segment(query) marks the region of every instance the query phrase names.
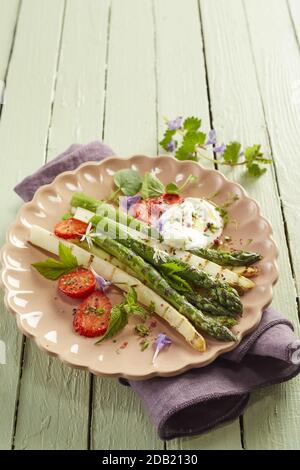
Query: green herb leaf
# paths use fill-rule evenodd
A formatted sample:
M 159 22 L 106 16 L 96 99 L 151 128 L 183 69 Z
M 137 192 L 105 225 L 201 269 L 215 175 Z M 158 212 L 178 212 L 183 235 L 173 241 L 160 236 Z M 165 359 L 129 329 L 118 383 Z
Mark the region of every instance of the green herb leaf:
M 155 312 L 155 303 L 152 301 L 151 301 L 148 307 L 148 310 L 150 314 L 156 313 Z
M 166 276 L 166 278 L 171 286 L 172 287 L 177 291 L 181 293 L 188 292 L 193 292 L 193 290 L 187 281 L 181 278 L 179 275 L 175 274 L 171 274 L 171 275 Z
M 159 143 L 162 148 L 167 151 L 168 151 L 168 145 L 172 139 L 172 138 L 176 132 L 176 130 L 171 130 L 167 129 L 164 134 L 163 138 Z
M 140 342 L 140 347 L 142 352 L 146 350 L 149 346 L 149 344 L 150 344 L 148 340 L 144 340 Z
M 65 266 L 60 262 L 54 259 L 50 258 L 49 258 L 44 261 L 33 263 L 32 266 L 42 275 L 46 278 L 50 280 L 56 280 L 61 276 L 72 270 L 73 269 Z
M 165 193 L 165 187 L 163 184 L 156 176 L 149 172 L 147 172 L 144 176 L 140 193 L 142 198 L 145 199 L 151 197 L 155 197 L 160 196 L 160 195 Z
M 235 164 L 238 162 L 239 157 L 241 149 L 241 144 L 238 142 L 234 142 L 236 141 L 229 143 L 226 147 L 223 157 L 225 161 L 230 163 L 234 165 Z
M 110 338 L 114 336 L 121 330 L 125 327 L 128 322 L 128 315 L 126 311 L 123 307 L 123 304 L 117 304 L 112 307 L 111 312 L 108 328 L 107 327 L 106 333 L 94 344 L 98 344 L 100 343 L 105 339 L 106 339 Z
M 185 135 L 183 139 L 182 144 L 176 152 L 175 157 L 180 160 L 193 160 L 197 161 L 197 156 L 196 154 L 197 150 L 197 146 L 200 146 L 204 144 L 206 139 L 206 134 L 202 132 L 196 131 L 188 131 Z
M 245 149 L 245 154 L 246 166 L 248 171 L 251 176 L 255 176 L 256 177 L 260 176 L 266 172 L 266 168 L 259 166 L 259 163 L 266 164 L 272 163 L 270 159 L 268 159 L 264 158 L 262 152 L 261 154 L 260 145 L 256 144 L 254 145 Z
M 142 324 L 139 324 L 135 326 L 135 331 L 139 336 L 144 337 L 149 335 L 150 331 L 150 330 L 146 325 Z
M 142 185 L 142 180 L 138 172 L 134 170 L 130 169 L 124 169 L 120 170 L 114 174 L 114 180 L 115 184 L 120 191 L 126 196 L 132 196 L 136 194 L 140 189 Z
M 71 213 L 66 213 L 62 216 L 61 220 L 67 220 L 73 217 L 73 214 Z
M 161 264 L 161 267 L 166 274 L 168 275 L 172 275 L 172 274 L 184 271 L 185 269 L 184 267 L 180 266 L 174 262 L 166 262 Z
M 266 168 L 260 167 L 257 163 L 253 163 L 249 165 L 247 165 L 247 167 L 248 171 L 251 176 L 255 176 L 256 177 L 260 176 L 266 172 Z
M 167 194 L 178 194 L 180 190 L 178 186 L 174 183 L 169 183 L 168 185 L 167 183 L 165 190 Z
M 61 242 L 59 242 L 59 257 L 62 264 L 63 264 L 71 269 L 77 268 L 78 264 L 76 257 L 73 254 L 71 248 L 65 245 Z
M 135 304 L 137 301 L 137 295 L 136 290 L 132 287 L 130 286 L 128 291 L 125 295 L 124 293 L 125 302 L 129 304 Z
M 200 128 L 201 124 L 201 120 L 199 118 L 193 117 L 190 117 L 186 118 L 183 124 L 184 129 L 188 130 L 189 131 L 196 131 Z
M 50 280 L 54 280 L 78 267 L 78 263 L 76 257 L 72 254 L 72 250 L 61 242 L 59 242 L 59 254 L 60 260 L 58 260 L 51 258 L 46 259 L 45 261 L 34 263 L 32 265 L 36 270 L 46 278 Z
M 223 224 L 224 228 L 228 225 L 229 221 L 229 215 L 227 210 L 222 207 L 218 207 L 217 205 L 216 209 L 219 213 L 221 216 L 223 220 Z

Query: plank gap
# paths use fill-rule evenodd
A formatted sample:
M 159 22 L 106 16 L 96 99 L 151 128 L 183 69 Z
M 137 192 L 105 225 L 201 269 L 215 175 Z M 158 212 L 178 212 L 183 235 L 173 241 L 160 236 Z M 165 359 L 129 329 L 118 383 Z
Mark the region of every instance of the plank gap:
M 102 129 L 102 141 L 104 141 L 105 131 L 106 112 L 107 100 L 107 95 L 108 73 L 109 51 L 110 34 L 111 30 L 112 6 L 112 5 L 111 1 L 110 1 L 108 9 L 108 19 L 107 23 L 106 40 L 105 64 L 104 86 L 104 95 L 103 108 Z
M 25 352 L 26 338 L 27 337 L 23 336 L 20 354 L 20 364 L 18 382 L 16 394 L 16 402 L 14 416 L 13 425 L 12 440 L 12 444 L 11 449 L 14 450 L 15 446 L 15 438 L 17 426 L 18 414 L 20 398 L 20 394 L 21 384 L 24 367 L 25 357 Z
M 61 30 L 59 40 L 57 58 L 55 70 L 53 87 L 52 92 L 50 112 L 50 117 L 47 135 L 46 144 L 45 158 L 44 162 L 46 163 L 47 162 L 49 147 L 50 133 L 52 124 L 54 107 L 56 91 L 58 78 L 58 74 L 61 56 L 62 44 L 65 21 L 67 2 L 69 0 L 64 0 L 64 6 L 62 15 L 61 26 Z
M 243 450 L 245 450 L 244 435 L 244 421 L 243 416 L 242 414 L 239 418 L 240 430 L 241 446 Z
M 254 54 L 254 50 L 250 31 L 250 27 L 246 9 L 245 4 L 245 0 L 243 0 L 242 4 L 245 17 L 246 24 L 249 41 L 252 60 L 254 68 L 258 91 L 261 104 L 263 117 L 266 129 L 266 134 L 267 140 L 272 158 L 273 174 L 274 174 L 275 186 L 280 203 L 280 210 L 282 218 L 285 237 L 287 248 L 288 258 L 291 270 L 292 277 L 294 282 L 295 290 L 297 294 L 296 299 L 297 308 L 298 312 L 298 319 L 300 322 L 300 313 L 299 300 L 297 301 L 299 294 L 296 281 L 296 277 L 294 265 L 292 257 L 289 234 L 284 208 L 282 200 L 278 177 L 276 162 L 274 158 L 273 145 L 268 125 L 265 106 L 264 104 L 261 86 L 259 80 L 257 66 Z
M 207 90 L 208 108 L 210 127 L 212 130 L 213 128 L 213 118 L 211 100 L 210 86 L 209 83 L 208 72 L 207 57 L 206 50 L 204 33 L 202 16 L 201 9 L 200 0 L 198 0 L 198 8 L 200 27 L 200 32 L 202 40 L 202 50 L 204 62 L 204 67 L 206 86 Z M 214 162 L 213 164 L 215 169 L 218 169 L 218 165 Z M 216 156 L 214 152 L 213 154 L 213 158 L 216 159 Z
M 20 0 L 18 4 L 16 19 L 14 27 L 13 32 L 12 40 L 10 49 L 6 68 L 4 77 L 4 98 L 5 96 L 5 91 L 7 78 L 11 61 L 13 53 L 17 31 L 21 8 L 21 0 Z M 0 103 L 0 120 L 1 118 L 2 110 L 4 105 Z
M 289 0 L 286 0 L 288 13 L 290 20 L 294 35 L 296 43 L 298 47 L 298 48 L 300 52 L 300 40 L 297 31 L 295 23 L 290 6 L 290 4 Z
M 94 388 L 94 376 L 91 372 L 90 376 L 89 391 L 89 404 L 88 419 L 88 423 L 87 444 L 87 450 L 91 450 L 92 448 L 92 441 L 91 443 L 92 435 L 92 430 L 93 412 L 93 408 Z

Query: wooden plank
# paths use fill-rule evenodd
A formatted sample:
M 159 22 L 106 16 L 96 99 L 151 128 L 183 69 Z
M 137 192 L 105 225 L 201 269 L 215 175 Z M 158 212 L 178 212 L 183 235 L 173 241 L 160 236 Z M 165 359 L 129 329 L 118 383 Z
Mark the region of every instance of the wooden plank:
M 14 319 L 7 314 L 3 301 L 3 294 L 1 291 L 0 296 L 0 310 L 1 314 L 0 335 L 0 340 L 5 341 L 6 357 L 6 365 L 0 365 L 0 377 L 1 383 L 5 383 L 5 388 L 2 388 L 1 395 L 1 402 L 7 404 L 5 411 L 1 409 L 0 416 L 0 420 L 2 424 L 0 428 L 0 450 L 11 448 L 14 423 L 14 413 L 16 397 L 16 393 L 18 385 L 20 365 L 21 343 L 21 336 L 16 329 Z M 0 42 L 1 46 L 0 55 L 0 113 L 1 111 L 1 98 L 9 64 L 9 60 L 13 45 L 14 32 L 17 20 L 19 1 L 3 0 L 1 4 L 0 29 Z M 1 227 L 0 243 L 2 246 L 3 240 L 3 234 L 6 229 L 5 220 L 1 217 L 0 227 Z M 0 199 L 5 201 L 6 197 L 4 190 L 0 187 Z
M 15 28 L 17 19 L 19 6 L 19 0 L 1 0 L 0 7 L 1 14 L 0 17 L 0 42 L 1 46 L 0 53 L 0 81 L 5 81 L 7 71 L 7 67 L 11 51 L 14 35 Z M 1 84 L 0 89 L 1 91 Z
M 203 129 L 210 130 L 209 106 L 207 90 L 199 14 L 197 1 L 182 2 L 181 0 L 164 0 L 163 2 L 155 0 L 155 14 L 157 30 L 156 40 L 157 48 L 158 101 L 159 133 L 162 134 L 164 126 L 163 115 L 172 118 L 180 115 L 185 116 L 194 115 L 202 117 Z M 241 449 L 239 421 L 237 419 L 234 423 L 230 424 L 224 429 L 211 432 L 207 435 L 190 439 L 177 439 L 167 443 L 167 449 Z M 178 31 L 187 31 L 190 33 L 179 35 Z
M 260 10 L 262 14 L 270 8 L 268 35 L 259 29 L 262 24 L 262 19 L 258 13 L 258 1 L 245 3 L 260 88 L 264 104 L 265 114 L 273 149 L 277 170 L 280 193 L 287 225 L 289 240 L 291 248 L 298 292 L 300 292 L 300 270 L 299 266 L 300 256 L 297 236 L 300 226 L 297 201 L 299 200 L 300 192 L 298 181 L 299 164 L 295 156 L 298 152 L 297 139 L 299 131 L 300 117 L 300 59 L 300 52 L 293 29 L 286 1 L 276 0 L 272 3 L 268 0 L 261 5 Z M 291 2 L 295 14 L 300 10 L 295 8 L 295 4 Z M 297 16 L 294 17 L 297 23 Z
M 56 152 L 61 152 L 74 141 L 85 142 L 95 139 L 102 133 L 103 96 L 105 69 L 106 39 L 109 1 L 89 0 L 85 2 L 74 0 L 67 3 L 62 40 L 56 91 L 54 101 L 47 160 Z M 90 377 L 87 372 L 72 369 L 39 351 L 33 342 L 27 342 L 25 362 L 29 364 L 23 375 L 19 408 L 17 431 L 15 441 L 16 448 L 69 449 L 86 449 L 88 444 Z M 36 406 L 34 415 L 29 405 L 32 400 Z
M 256 77 L 242 4 L 239 0 L 220 0 L 216 9 L 214 2 L 203 0 L 201 4 L 210 88 L 210 92 L 214 125 L 221 139 L 227 141 L 233 139 L 241 140 L 245 144 L 260 143 L 268 150 L 268 141 L 265 125 L 265 120 Z M 297 417 L 299 379 L 286 384 L 253 394 L 253 404 L 246 412 L 244 418 L 244 442 L 247 449 L 258 448 L 287 448 L 295 443 L 299 421 Z M 297 315 L 296 296 L 285 237 L 284 225 L 276 183 L 275 173 L 271 170 L 259 180 L 254 181 L 243 175 L 243 169 L 232 172 L 225 171 L 227 175 L 241 182 L 251 195 L 259 201 L 263 210 L 273 225 L 275 239 L 278 244 L 280 252 L 279 267 L 282 276 L 275 289 L 274 306 L 295 322 L 297 323 Z M 262 3 L 256 2 L 254 24 L 259 17 L 264 18 L 267 12 L 271 12 L 271 4 L 264 14 L 261 10 Z M 264 41 L 270 32 L 268 27 L 268 34 L 264 34 L 258 39 L 257 48 L 264 49 Z M 273 51 L 270 43 L 267 52 Z M 273 24 L 268 15 L 268 24 Z M 274 113 L 279 114 L 278 109 L 274 108 Z M 258 28 L 263 26 L 261 19 Z M 276 10 L 272 2 L 272 9 Z M 247 5 L 255 3 L 251 1 Z
M 60 59 L 59 73 L 49 137 L 48 160 L 64 150 L 72 143 L 79 142 L 83 144 L 94 140 L 101 139 L 104 101 L 105 66 L 107 39 L 107 29 L 109 10 L 109 0 L 100 1 L 94 0 L 88 0 L 83 2 L 79 0 L 73 0 L 67 3 L 66 15 Z
M 1 181 L 1 245 L 3 241 L 3 236 L 9 224 L 13 219 L 17 209 L 20 205 L 20 200 L 11 192 L 16 183 L 43 162 L 51 104 L 51 95 L 54 79 L 63 8 L 62 2 L 55 0 L 49 5 L 46 1 L 28 0 L 23 5 L 21 9 L 16 40 L 7 79 L 7 86 L 6 103 L 3 107 L 0 125 L 0 169 L 5 172 L 5 177 Z M 17 331 L 14 319 L 6 311 L 1 304 L 1 314 L 0 337 L 5 339 L 8 351 L 7 358 L 7 365 L 0 368 L 1 382 L 7 384 L 3 401 L 6 405 L 1 407 L 0 447 L 10 448 L 14 426 L 15 408 L 17 398 L 20 367 L 21 343 L 21 336 Z M 32 22 L 32 11 L 40 21 Z M 26 43 L 26 55 L 23 49 Z M 50 27 L 45 29 L 45 24 Z
M 151 1 L 129 0 L 125 2 L 121 0 L 113 0 L 112 4 L 108 61 L 107 96 L 104 135 L 105 141 L 117 151 L 121 151 L 123 155 L 140 152 L 152 154 L 156 154 L 156 126 L 154 58 L 154 42 Z M 94 383 L 93 415 L 91 431 L 91 445 L 93 449 L 154 449 L 163 448 L 163 443 L 158 439 L 148 418 L 143 411 L 139 401 L 131 389 L 120 385 L 114 380 L 95 378 Z
M 105 142 L 114 148 L 115 152 L 123 155 L 143 153 L 147 152 L 151 154 L 156 154 L 156 112 L 155 103 L 156 99 L 155 82 L 154 41 L 151 1 L 147 0 L 141 2 L 137 0 L 129 0 L 125 2 L 121 0 L 112 0 L 110 44 L 107 83 L 107 106 L 105 116 Z

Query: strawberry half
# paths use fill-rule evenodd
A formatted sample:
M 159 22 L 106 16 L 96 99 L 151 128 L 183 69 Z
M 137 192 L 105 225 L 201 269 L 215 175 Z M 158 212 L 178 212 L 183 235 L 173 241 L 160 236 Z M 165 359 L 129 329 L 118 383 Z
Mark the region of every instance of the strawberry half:
M 93 337 L 102 336 L 106 331 L 108 327 L 112 305 L 108 297 L 104 293 L 99 290 L 96 290 L 79 305 L 74 316 L 73 325 L 76 332 L 85 337 Z

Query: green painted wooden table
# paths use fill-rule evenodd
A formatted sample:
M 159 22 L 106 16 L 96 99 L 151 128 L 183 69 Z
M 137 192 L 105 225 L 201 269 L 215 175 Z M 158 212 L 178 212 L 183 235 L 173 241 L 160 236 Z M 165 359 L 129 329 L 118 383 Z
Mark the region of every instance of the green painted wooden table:
M 223 140 L 237 138 L 248 144 L 259 142 L 272 153 L 275 163 L 272 169 L 256 183 L 237 171 L 231 172 L 229 177 L 242 183 L 253 197 L 257 198 L 273 225 L 275 238 L 280 248 L 280 280 L 275 289 L 274 306 L 291 319 L 299 331 L 297 297 L 300 287 L 299 213 L 300 191 L 299 181 L 300 85 L 300 1 L 295 0 L 52 0 L 0 0 L 0 80 L 6 84 L 6 99 L 0 110 L 0 199 L 1 203 L 0 236 L 2 245 L 8 225 L 22 202 L 12 192 L 13 185 L 74 142 L 84 143 L 100 138 L 113 147 L 118 154 L 126 156 L 135 153 L 158 154 L 157 142 L 163 128 L 163 116 L 189 115 L 193 113 L 202 117 L 206 128 L 215 127 Z M 0 366 L 0 449 L 161 449 L 165 446 L 169 449 L 290 449 L 300 448 L 300 379 L 254 393 L 250 405 L 241 419 L 201 437 L 175 440 L 166 444 L 158 439 L 135 393 L 112 380 L 93 377 L 85 372 L 71 369 L 40 352 L 32 341 L 22 338 L 11 315 L 6 312 L 1 296 L 0 340 L 6 342 L 7 364 Z

